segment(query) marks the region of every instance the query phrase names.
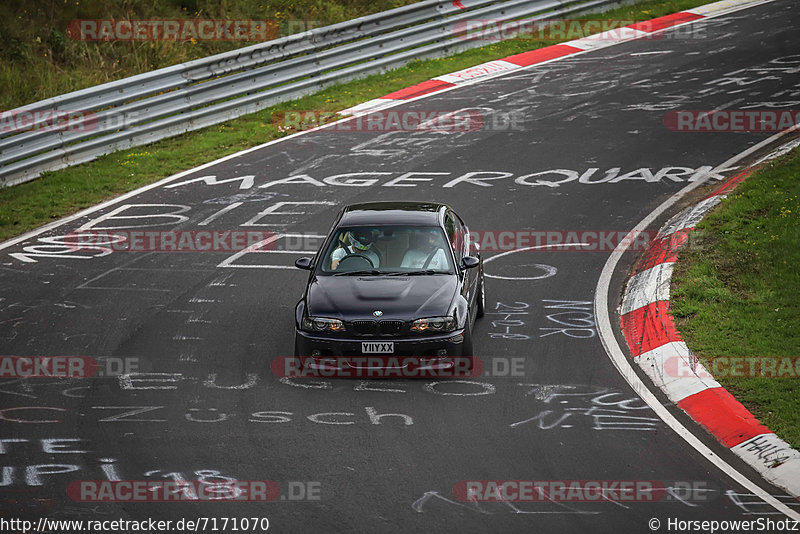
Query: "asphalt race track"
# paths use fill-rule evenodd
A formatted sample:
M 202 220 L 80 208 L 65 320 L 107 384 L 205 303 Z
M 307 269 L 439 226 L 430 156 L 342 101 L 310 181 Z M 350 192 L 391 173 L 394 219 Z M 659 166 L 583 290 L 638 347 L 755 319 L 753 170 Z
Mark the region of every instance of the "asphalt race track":
M 295 259 L 314 251 L 343 204 L 375 200 L 435 200 L 450 204 L 475 231 L 565 231 L 625 232 L 688 181 L 774 133 L 675 132 L 665 127 L 664 115 L 673 110 L 789 108 L 800 106 L 800 11 L 793 0 L 778 0 L 697 24 L 693 36 L 668 32 L 661 38 L 623 43 L 405 103 L 392 111 L 480 110 L 485 126 L 473 131 L 344 131 L 333 127 L 294 137 L 193 171 L 0 251 L 0 354 L 18 356 L 87 356 L 99 360 L 102 376 L 80 379 L 3 380 L 0 384 L 3 515 L 12 517 L 82 519 L 268 518 L 275 532 L 647 532 L 650 518 L 696 520 L 782 517 L 693 451 L 645 406 L 611 364 L 595 332 L 591 305 L 598 276 L 610 251 L 526 250 L 500 255 L 530 242 L 485 247 L 488 314 L 475 325 L 475 352 L 487 367 L 487 375 L 468 380 L 282 380 L 269 369 L 273 358 L 292 355 L 294 310 L 307 274 L 291 267 Z M 283 496 L 272 502 L 76 502 L 66 494 L 70 482 L 85 480 L 233 480 L 275 480 Z M 645 502 L 461 502 L 452 491 L 461 480 L 657 481 L 671 490 Z M 251 252 L 129 252 L 70 246 L 77 234 L 110 230 L 244 230 L 275 233 L 269 248 Z M 800 507 L 699 431 L 716 452 L 780 500 Z M 625 273 L 620 272 L 611 290 L 618 296 Z

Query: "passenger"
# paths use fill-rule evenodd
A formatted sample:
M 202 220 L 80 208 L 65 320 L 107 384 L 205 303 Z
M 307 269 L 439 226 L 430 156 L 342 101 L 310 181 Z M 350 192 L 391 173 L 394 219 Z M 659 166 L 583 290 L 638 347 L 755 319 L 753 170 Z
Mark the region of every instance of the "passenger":
M 405 253 L 400 266 L 404 268 L 421 269 L 448 270 L 448 263 L 446 257 L 446 253 L 442 245 L 442 239 L 436 228 L 415 233 L 413 246 Z

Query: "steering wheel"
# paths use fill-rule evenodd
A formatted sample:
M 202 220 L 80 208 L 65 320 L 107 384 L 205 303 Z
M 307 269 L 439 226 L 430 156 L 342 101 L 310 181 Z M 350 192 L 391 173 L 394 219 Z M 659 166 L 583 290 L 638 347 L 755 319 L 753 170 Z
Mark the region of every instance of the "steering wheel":
M 365 260 L 369 264 L 370 268 L 375 268 L 374 264 L 371 259 L 367 256 L 363 254 L 355 253 L 348 253 L 340 260 L 336 270 L 340 269 L 348 258 L 359 258 Z

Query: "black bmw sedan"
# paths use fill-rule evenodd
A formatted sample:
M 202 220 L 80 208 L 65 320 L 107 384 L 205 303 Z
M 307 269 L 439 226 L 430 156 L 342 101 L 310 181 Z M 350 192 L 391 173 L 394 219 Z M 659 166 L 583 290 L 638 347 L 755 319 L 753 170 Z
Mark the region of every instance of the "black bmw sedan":
M 454 357 L 473 356 L 471 329 L 475 319 L 484 314 L 484 287 L 483 264 L 476 245 L 470 246 L 469 230 L 460 217 L 447 205 L 422 202 L 374 202 L 347 206 L 341 212 L 332 229 L 314 258 L 302 258 L 296 261 L 297 268 L 311 270 L 303 297 L 296 306 L 295 356 L 309 358 L 314 365 L 340 365 L 343 358 L 371 356 L 415 356 L 427 366 L 448 366 Z

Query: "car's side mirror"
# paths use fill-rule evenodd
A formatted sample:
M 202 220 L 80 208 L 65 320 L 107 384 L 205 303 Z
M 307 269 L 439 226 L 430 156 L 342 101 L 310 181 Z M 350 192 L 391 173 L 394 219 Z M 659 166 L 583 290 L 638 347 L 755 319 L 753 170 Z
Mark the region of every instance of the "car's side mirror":
M 312 266 L 312 258 L 307 257 L 303 257 L 295 260 L 295 266 L 300 269 L 306 270 L 310 270 Z
M 462 266 L 467 269 L 473 268 L 479 266 L 480 262 L 479 258 L 472 256 L 464 256 L 462 260 Z

